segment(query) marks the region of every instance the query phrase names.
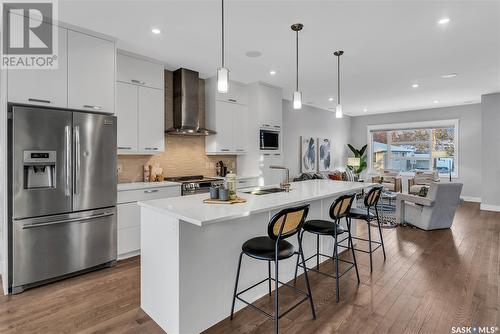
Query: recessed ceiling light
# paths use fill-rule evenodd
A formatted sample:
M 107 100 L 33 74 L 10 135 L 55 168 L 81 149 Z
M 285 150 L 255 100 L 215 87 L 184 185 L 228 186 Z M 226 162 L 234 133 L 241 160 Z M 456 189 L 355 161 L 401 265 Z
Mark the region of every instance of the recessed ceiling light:
M 368 110 L 369 109 L 365 107 L 363 110 L 363 112 L 367 112 Z
M 153 34 L 160 34 L 161 32 L 162 31 L 158 28 L 152 28 L 151 31 Z
M 255 50 L 253 51 L 248 51 L 245 53 L 247 57 L 256 58 L 261 56 L 263 54 L 259 51 L 255 51 Z
M 328 97 L 330 98 L 327 100 L 332 101 L 334 100 L 333 97 Z
M 438 100 L 434 100 L 433 103 L 436 104 L 440 102 Z
M 268 73 L 273 76 L 276 75 L 277 72 L 274 70 L 272 70 Z
M 446 24 L 450 22 L 450 19 L 448 17 L 444 17 L 438 20 L 438 24 L 442 25 Z
M 418 88 L 419 86 L 419 84 L 412 84 L 412 88 Z
M 457 73 L 448 73 L 450 74 L 445 74 L 440 77 L 447 79 L 445 78 L 452 78 L 457 76 L 459 74 Z

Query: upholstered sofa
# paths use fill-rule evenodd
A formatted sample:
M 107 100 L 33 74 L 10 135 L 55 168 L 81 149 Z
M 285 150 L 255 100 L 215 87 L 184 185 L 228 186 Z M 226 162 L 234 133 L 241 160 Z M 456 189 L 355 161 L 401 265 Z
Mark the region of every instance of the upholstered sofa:
M 416 171 L 414 177 L 408 179 L 408 193 L 411 194 L 418 195 L 423 187 L 429 187 L 433 183 L 440 181 L 439 174 L 435 171 Z
M 396 221 L 400 224 L 406 223 L 417 227 L 426 230 L 442 229 L 451 227 L 454 217 L 456 209 L 460 201 L 460 196 L 462 188 L 462 183 L 431 183 L 427 197 L 422 197 L 409 194 L 397 194 L 396 201 Z
M 384 170 L 382 174 L 381 175 L 372 177 L 372 182 L 375 183 L 380 183 L 384 188 L 384 190 L 387 190 L 395 192 L 402 192 L 402 180 L 399 175 L 399 172 L 396 171 Z

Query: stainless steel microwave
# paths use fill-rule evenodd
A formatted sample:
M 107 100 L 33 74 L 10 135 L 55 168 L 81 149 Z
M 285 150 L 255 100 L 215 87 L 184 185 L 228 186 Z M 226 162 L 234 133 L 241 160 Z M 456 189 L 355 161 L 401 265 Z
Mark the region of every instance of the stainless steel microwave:
M 280 131 L 270 130 L 264 129 L 260 129 L 260 150 L 279 150 L 280 136 Z

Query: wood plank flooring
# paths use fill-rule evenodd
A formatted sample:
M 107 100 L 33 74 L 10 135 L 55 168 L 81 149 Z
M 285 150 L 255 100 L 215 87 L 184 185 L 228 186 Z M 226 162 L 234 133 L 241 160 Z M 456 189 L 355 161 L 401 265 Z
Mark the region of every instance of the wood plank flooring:
M 312 321 L 309 305 L 303 304 L 280 320 L 281 333 L 451 333 L 451 326 L 500 326 L 500 213 L 480 211 L 477 203 L 465 203 L 460 206 L 451 230 L 426 232 L 406 227 L 383 231 L 386 245 L 387 259 L 384 263 L 381 251 L 374 254 L 374 271 L 370 275 L 368 255 L 362 254 L 357 256 L 362 284 L 357 285 L 354 270 L 342 277 L 340 287 L 340 303 L 335 304 L 335 281 L 311 272 L 310 277 L 318 319 Z M 0 333 L 144 333 L 151 334 L 164 332 L 140 309 L 140 262 L 137 257 L 120 263 L 114 267 L 30 290 L 20 295 L 0 296 Z M 237 313 L 233 321 L 225 320 L 207 330 L 206 333 L 272 333 L 273 323 L 256 311 L 246 308 Z M 280 299 L 284 309 L 298 298 L 284 286 L 280 291 Z M 256 303 L 272 310 L 273 299 L 266 296 Z M 359 234 L 366 234 L 366 224 L 359 224 Z M 299 278 L 298 287 L 304 287 L 303 279 Z

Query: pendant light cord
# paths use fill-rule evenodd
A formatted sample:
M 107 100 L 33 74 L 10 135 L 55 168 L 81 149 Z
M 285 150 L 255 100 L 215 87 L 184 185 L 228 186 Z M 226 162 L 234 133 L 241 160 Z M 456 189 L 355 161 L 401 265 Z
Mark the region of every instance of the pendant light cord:
M 225 67 L 225 52 L 224 27 L 224 0 L 221 0 L 222 16 L 221 25 L 222 29 L 222 51 L 221 49 L 222 55 L 222 67 Z
M 339 106 L 341 104 L 340 91 L 340 54 L 338 57 L 338 102 Z
M 299 36 L 298 38 L 299 33 L 300 32 L 296 31 L 296 91 L 299 91 L 299 72 L 298 74 L 299 68 Z

